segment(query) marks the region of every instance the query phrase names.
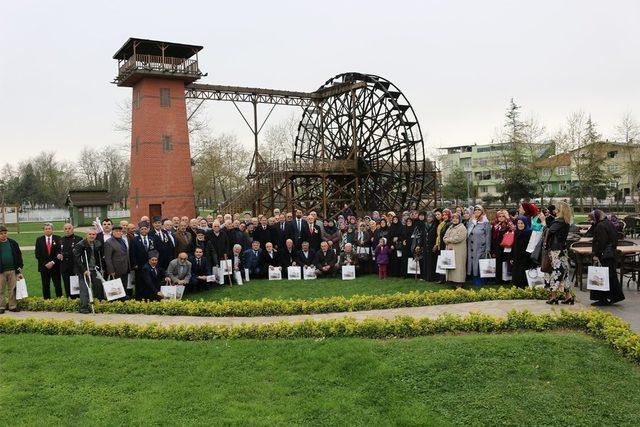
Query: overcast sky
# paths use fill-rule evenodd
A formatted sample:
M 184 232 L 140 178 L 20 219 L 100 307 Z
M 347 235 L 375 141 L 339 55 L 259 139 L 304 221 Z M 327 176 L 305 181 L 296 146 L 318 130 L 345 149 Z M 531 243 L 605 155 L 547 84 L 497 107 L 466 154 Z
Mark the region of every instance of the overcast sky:
M 581 109 L 592 115 L 604 136 L 613 136 L 616 123 L 627 110 L 640 117 L 640 1 L 491 1 L 283 1 L 161 1 L 59 2 L 3 1 L 0 21 L 0 144 L 4 155 L 0 162 L 21 160 L 44 150 L 55 150 L 61 158 L 75 159 L 83 146 L 99 147 L 120 144 L 127 139 L 114 130 L 118 105 L 131 91 L 111 84 L 117 68 L 112 56 L 129 36 L 204 45 L 200 55 L 201 69 L 210 74 L 200 82 L 311 91 L 336 74 L 352 70 L 385 76 L 402 90 L 415 109 L 429 147 L 489 142 L 503 122 L 504 112 L 511 97 L 553 131 L 559 127 L 569 113 Z M 213 132 L 235 132 L 243 144 L 251 145 L 252 137 L 231 103 L 208 103 L 207 112 Z M 294 107 L 278 107 L 269 122 L 276 122 L 291 114 Z

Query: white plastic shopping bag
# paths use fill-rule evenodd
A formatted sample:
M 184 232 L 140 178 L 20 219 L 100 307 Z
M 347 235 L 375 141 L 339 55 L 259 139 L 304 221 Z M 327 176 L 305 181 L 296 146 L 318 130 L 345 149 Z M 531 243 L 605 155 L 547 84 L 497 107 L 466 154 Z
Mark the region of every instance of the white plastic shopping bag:
M 287 274 L 288 280 L 300 280 L 302 279 L 302 275 L 301 268 L 298 266 L 289 266 L 287 269 Z
M 303 276 L 304 280 L 311 280 L 316 279 L 315 267 L 311 266 L 307 267 L 306 265 L 303 269 Z
M 130 272 L 128 275 L 127 284 L 127 289 L 132 290 L 130 289 L 134 289 L 134 272 Z
M 112 280 L 103 281 L 103 287 L 105 295 L 108 301 L 111 301 L 117 299 L 126 297 L 126 293 L 121 279 L 119 277 L 118 279 Z
M 281 280 L 282 278 L 282 274 L 281 267 L 277 267 L 271 266 L 268 270 L 268 279 L 271 280 Z
M 479 269 L 481 278 L 495 278 L 496 274 L 496 259 L 494 258 L 479 259 Z
M 223 275 L 231 275 L 232 273 L 232 260 L 228 259 L 229 260 L 221 260 L 220 263 L 219 272 Z
M 177 299 L 177 286 L 165 285 L 166 286 L 161 286 L 161 290 L 160 290 L 162 294 L 164 299 Z
M 609 272 L 609 268 L 600 266 L 588 266 L 587 290 L 610 291 Z
M 442 275 L 446 274 L 446 272 L 447 270 L 441 267 L 441 256 L 439 255 L 437 259 L 436 268 L 436 273 L 438 274 L 442 274 Z
M 544 278 L 544 274 L 539 267 L 532 269 L 526 271 L 526 275 L 528 284 L 531 289 L 540 288 L 544 288 L 545 284 Z
M 342 267 L 342 280 L 354 280 L 356 277 L 355 266 L 353 265 L 345 265 L 343 266 Z
M 246 268 L 244 269 L 245 275 L 245 281 L 249 282 L 250 280 L 250 270 Z
M 527 253 L 533 253 L 539 241 L 541 240 L 543 233 L 542 231 L 532 231 L 526 250 Z
M 234 281 L 239 285 L 243 285 L 243 282 L 242 275 L 241 271 L 235 271 L 234 274 Z
M 28 293 L 27 289 L 26 280 L 23 278 L 16 282 L 16 299 L 18 300 L 23 299 L 28 297 Z
M 456 268 L 455 255 L 454 251 L 452 250 L 442 250 L 439 257 L 440 263 L 440 267 L 445 270 L 454 269 Z
M 408 258 L 407 263 L 407 274 L 416 275 L 417 275 L 421 274 L 420 269 L 420 263 L 416 262 L 415 258 Z
M 511 267 L 509 262 L 503 262 L 502 265 L 502 280 L 504 281 L 508 281 L 512 280 L 511 270 L 510 272 Z
M 70 276 L 70 295 L 79 295 L 80 291 L 80 283 L 79 276 L 75 275 L 74 276 Z

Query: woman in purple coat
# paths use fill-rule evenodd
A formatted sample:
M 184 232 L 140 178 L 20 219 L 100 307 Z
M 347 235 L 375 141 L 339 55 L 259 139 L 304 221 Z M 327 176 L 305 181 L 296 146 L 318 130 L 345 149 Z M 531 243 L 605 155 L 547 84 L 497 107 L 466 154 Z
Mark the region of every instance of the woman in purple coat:
M 378 245 L 375 249 L 374 253 L 376 262 L 378 266 L 379 279 L 385 279 L 387 276 L 387 268 L 389 263 L 389 259 L 390 249 L 386 242 L 386 238 L 381 238 Z

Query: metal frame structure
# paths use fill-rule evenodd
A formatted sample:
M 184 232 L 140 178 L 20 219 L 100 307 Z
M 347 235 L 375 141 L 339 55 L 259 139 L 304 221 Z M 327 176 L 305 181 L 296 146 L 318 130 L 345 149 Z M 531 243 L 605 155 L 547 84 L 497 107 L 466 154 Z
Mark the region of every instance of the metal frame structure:
M 248 177 L 248 185 L 235 197 L 226 202 L 222 208 L 226 212 L 251 211 L 255 214 L 271 211 L 275 208 L 318 210 L 325 217 L 341 208 L 343 203 L 352 203 L 357 210 L 375 210 L 423 209 L 433 205 L 437 199 L 438 173 L 433 162 L 425 159 L 423 139 L 418 121 L 406 97 L 388 80 L 373 75 L 357 73 L 346 73 L 335 76 L 314 92 L 303 92 L 192 83 L 186 86 L 185 98 L 204 100 L 219 100 L 232 102 L 254 135 L 254 153 Z M 298 128 L 294 158 L 280 161 L 265 162 L 258 151 L 258 136 L 276 105 L 299 106 L 305 110 Z M 237 102 L 247 102 L 253 105 L 253 124 L 239 109 Z M 262 123 L 258 125 L 257 104 L 273 105 Z

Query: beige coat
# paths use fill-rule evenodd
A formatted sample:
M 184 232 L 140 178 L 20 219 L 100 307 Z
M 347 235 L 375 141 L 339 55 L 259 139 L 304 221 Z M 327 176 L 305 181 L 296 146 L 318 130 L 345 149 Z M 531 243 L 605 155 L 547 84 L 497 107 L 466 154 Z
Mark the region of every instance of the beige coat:
M 454 251 L 456 268 L 451 270 L 447 270 L 446 280 L 457 283 L 464 283 L 466 279 L 467 243 L 466 245 L 467 235 L 467 230 L 463 223 L 458 225 L 449 227 L 446 232 L 444 238 L 447 243 L 447 249 Z

